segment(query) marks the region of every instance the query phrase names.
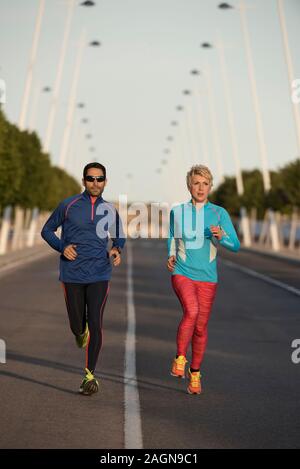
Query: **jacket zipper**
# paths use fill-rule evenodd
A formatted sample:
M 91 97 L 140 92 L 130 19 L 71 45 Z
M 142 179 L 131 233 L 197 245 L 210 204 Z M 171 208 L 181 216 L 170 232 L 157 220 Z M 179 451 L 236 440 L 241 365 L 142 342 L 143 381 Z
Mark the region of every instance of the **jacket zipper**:
M 91 215 L 91 219 L 93 222 L 94 218 L 94 206 L 96 199 L 93 201 L 92 197 L 91 199 L 92 208 Z

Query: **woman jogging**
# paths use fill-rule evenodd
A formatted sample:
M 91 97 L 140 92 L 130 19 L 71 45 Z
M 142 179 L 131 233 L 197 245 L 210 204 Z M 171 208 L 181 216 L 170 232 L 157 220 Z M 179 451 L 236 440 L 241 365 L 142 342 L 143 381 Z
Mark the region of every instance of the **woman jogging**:
M 218 244 L 232 251 L 237 252 L 240 246 L 238 238 L 228 213 L 225 209 L 208 201 L 208 196 L 212 188 L 213 178 L 208 167 L 201 165 L 196 165 L 191 168 L 187 175 L 187 186 L 192 198 L 189 202 L 175 206 L 170 212 L 170 225 L 168 241 L 168 269 L 172 274 L 172 286 L 181 304 L 183 311 L 183 316 L 177 331 L 177 353 L 172 366 L 171 375 L 180 378 L 185 378 L 186 355 L 190 342 L 192 347 L 192 360 L 188 371 L 189 381 L 187 391 L 191 394 L 201 394 L 200 369 L 207 343 L 207 328 L 210 315 L 217 288 L 217 268 L 216 257 Z

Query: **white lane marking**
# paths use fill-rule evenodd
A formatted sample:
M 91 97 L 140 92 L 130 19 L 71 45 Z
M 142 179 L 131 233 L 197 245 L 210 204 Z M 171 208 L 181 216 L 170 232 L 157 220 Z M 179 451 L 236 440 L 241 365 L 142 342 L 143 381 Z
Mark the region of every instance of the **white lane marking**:
M 228 266 L 254 277 L 281 288 L 289 292 L 298 296 L 300 296 L 300 290 L 296 288 L 267 276 L 263 274 L 261 274 L 253 270 L 239 265 L 227 260 L 222 260 L 223 263 Z
M 124 391 L 125 397 L 125 422 L 124 427 L 125 439 L 125 449 L 142 449 L 143 447 L 139 397 L 138 384 L 136 374 L 136 339 L 135 335 L 136 327 L 136 323 L 133 288 L 132 265 L 133 264 L 132 249 L 130 242 L 127 242 L 127 327 L 127 332 L 125 346 L 125 360 L 124 381 L 125 387 Z
M 36 253 L 22 259 L 15 260 L 8 263 L 3 266 L 0 266 L 0 277 L 8 272 L 9 272 L 22 267 L 33 262 L 41 259 L 53 253 L 46 251 L 44 252 Z

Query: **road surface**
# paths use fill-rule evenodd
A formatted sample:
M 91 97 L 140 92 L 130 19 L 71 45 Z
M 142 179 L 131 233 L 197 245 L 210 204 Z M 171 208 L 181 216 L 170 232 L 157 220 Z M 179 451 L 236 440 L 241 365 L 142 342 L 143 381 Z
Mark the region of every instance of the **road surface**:
M 0 405 L 2 431 L 0 441 L 0 448 L 125 448 L 132 441 L 140 441 L 143 448 L 194 448 L 300 448 L 300 364 L 294 364 L 291 359 L 293 339 L 300 338 L 300 296 L 246 272 L 245 268 L 291 286 L 300 293 L 299 265 L 244 252 L 236 254 L 222 252 L 219 262 L 219 286 L 209 326 L 209 342 L 202 369 L 203 379 L 203 395 L 191 396 L 186 393 L 186 381 L 170 377 L 169 370 L 174 355 L 177 326 L 181 316 L 180 306 L 171 288 L 169 274 L 165 267 L 166 245 L 162 240 L 131 240 L 133 301 L 131 305 L 136 323 L 135 336 L 136 380 L 126 381 L 124 362 L 126 355 L 125 345 L 128 338 L 128 284 L 129 280 L 128 257 L 125 250 L 121 267 L 114 270 L 109 299 L 104 314 L 104 344 L 96 375 L 100 377 L 100 393 L 85 398 L 77 392 L 82 377 L 85 359 L 84 351 L 78 349 L 69 328 L 61 286 L 58 281 L 58 257 L 55 253 L 7 273 L 0 279 L 0 338 L 6 341 L 7 363 L 0 365 L 1 398 Z M 138 425 L 125 426 L 125 417 L 141 423 L 141 433 Z M 125 387 L 134 401 L 130 408 Z

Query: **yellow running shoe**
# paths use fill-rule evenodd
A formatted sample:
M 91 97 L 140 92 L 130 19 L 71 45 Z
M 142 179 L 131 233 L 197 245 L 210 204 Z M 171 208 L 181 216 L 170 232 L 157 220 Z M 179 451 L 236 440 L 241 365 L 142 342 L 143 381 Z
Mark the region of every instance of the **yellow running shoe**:
M 95 393 L 98 392 L 99 388 L 99 384 L 92 373 L 89 369 L 85 368 L 86 375 L 82 382 L 80 386 L 79 392 L 84 395 L 90 395 Z
M 188 393 L 191 394 L 201 394 L 202 389 L 201 386 L 201 382 L 200 380 L 201 376 L 200 371 L 192 372 L 191 372 L 189 368 L 188 372 L 190 381 L 188 386 L 187 389 Z
M 174 358 L 171 371 L 171 375 L 180 378 L 185 378 L 185 366 L 187 362 L 186 358 L 183 355 L 179 355 L 178 358 Z
M 88 324 L 86 324 L 86 326 L 85 330 L 82 334 L 75 337 L 77 345 L 80 348 L 85 348 L 88 342 L 89 337 L 89 333 Z

